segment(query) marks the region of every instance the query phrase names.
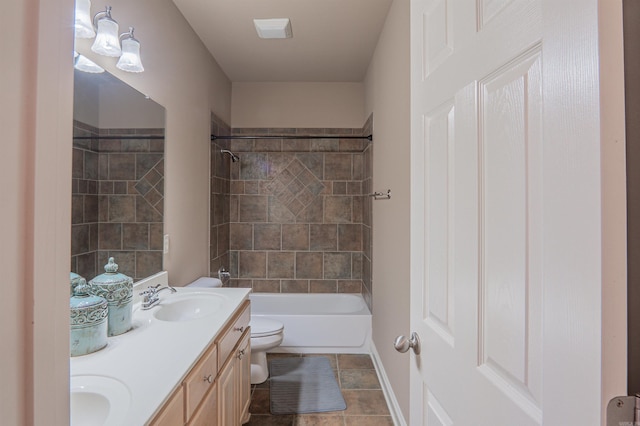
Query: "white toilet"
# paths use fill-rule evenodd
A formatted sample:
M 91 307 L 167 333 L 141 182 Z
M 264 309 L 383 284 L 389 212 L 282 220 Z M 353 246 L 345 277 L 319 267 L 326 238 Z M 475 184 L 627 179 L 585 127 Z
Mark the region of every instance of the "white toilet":
M 280 322 L 275 320 L 257 317 L 252 317 L 250 321 L 251 337 L 251 384 L 256 384 L 264 382 L 269 376 L 266 352 L 280 345 L 284 336 L 283 330 L 285 326 Z M 187 286 L 194 287 L 214 288 L 222 286 L 222 283 L 218 278 L 202 277 Z

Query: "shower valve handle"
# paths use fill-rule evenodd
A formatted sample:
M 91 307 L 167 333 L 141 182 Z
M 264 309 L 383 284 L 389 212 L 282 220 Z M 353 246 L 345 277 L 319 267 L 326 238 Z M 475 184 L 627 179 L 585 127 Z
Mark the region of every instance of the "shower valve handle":
M 416 332 L 412 332 L 412 333 L 409 339 L 403 335 L 397 337 L 394 342 L 394 348 L 399 352 L 403 353 L 407 352 L 411 348 L 417 356 L 420 352 L 420 340 Z

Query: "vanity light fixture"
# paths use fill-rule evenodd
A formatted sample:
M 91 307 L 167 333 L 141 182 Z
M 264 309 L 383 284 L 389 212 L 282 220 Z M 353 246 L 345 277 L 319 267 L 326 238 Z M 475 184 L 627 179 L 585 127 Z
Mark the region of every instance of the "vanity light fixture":
M 75 38 L 93 38 L 96 34 L 92 22 L 90 9 L 91 7 L 91 0 L 76 0 L 75 9 Z
M 84 72 L 91 73 L 102 73 L 106 71 L 101 67 L 95 63 L 84 56 L 79 54 L 74 50 L 74 68 Z
M 120 38 L 122 41 L 122 53 L 115 67 L 125 71 L 138 73 L 144 71 L 140 56 L 140 43 L 134 36 L 134 28 L 129 26 L 129 32 L 121 34 Z
M 106 6 L 106 10 L 96 14 L 93 19 L 93 23 L 97 28 L 97 34 L 91 50 L 101 55 L 113 57 L 118 57 L 122 54 L 118 34 L 119 27 L 117 22 L 111 18 L 111 6 Z

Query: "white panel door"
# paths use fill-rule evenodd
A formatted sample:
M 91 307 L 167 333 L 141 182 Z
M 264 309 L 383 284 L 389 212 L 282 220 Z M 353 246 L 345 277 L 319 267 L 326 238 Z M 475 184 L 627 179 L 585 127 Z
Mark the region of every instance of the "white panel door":
M 594 425 L 601 423 L 601 249 L 599 111 L 598 106 L 597 51 L 584 37 L 597 37 L 596 0 L 585 7 L 586 2 L 554 2 L 546 0 L 411 0 L 412 121 L 412 256 L 411 325 L 421 338 L 422 352 L 412 356 L 410 424 L 479 426 Z M 563 36 L 565 21 L 571 18 L 574 31 L 585 31 L 581 37 Z M 556 68 L 563 60 L 566 55 L 566 70 Z

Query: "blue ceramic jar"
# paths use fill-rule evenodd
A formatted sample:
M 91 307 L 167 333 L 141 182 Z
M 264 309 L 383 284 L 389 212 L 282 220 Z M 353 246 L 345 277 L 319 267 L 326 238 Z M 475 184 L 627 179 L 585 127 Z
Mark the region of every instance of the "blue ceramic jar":
M 132 327 L 132 311 L 133 289 L 133 279 L 117 271 L 118 267 L 112 256 L 105 267 L 105 273 L 98 276 L 89 282 L 89 292 L 94 295 L 102 297 L 106 299 L 108 304 L 108 336 L 115 336 L 129 331 Z
M 70 356 L 78 356 L 88 354 L 99 350 L 105 347 L 107 343 L 107 324 L 108 308 L 107 301 L 101 297 L 88 294 L 89 287 L 83 277 L 73 277 L 71 284 L 73 295 L 70 299 Z

